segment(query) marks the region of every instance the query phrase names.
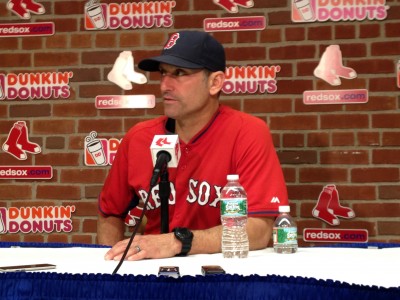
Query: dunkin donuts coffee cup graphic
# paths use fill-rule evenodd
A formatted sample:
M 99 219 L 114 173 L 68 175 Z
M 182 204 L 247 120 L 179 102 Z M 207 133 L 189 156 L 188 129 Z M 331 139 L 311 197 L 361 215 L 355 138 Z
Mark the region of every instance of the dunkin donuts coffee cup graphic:
M 311 6 L 310 0 L 294 0 L 294 3 L 297 10 L 300 14 L 303 20 L 308 21 L 313 20 L 315 16 L 314 17 L 314 12 Z
M 0 81 L 0 100 L 4 98 L 4 94 L 3 89 Z
M 4 208 L 0 208 L 0 234 L 3 233 L 5 233 L 7 230 L 5 224 L 6 223 L 5 220 L 5 210 Z
M 85 139 L 86 148 L 90 154 L 97 166 L 98 165 L 104 165 L 108 162 L 106 162 L 106 157 L 103 148 L 102 142 L 98 139 L 96 139 L 97 135 L 96 131 L 92 131 L 89 136 L 88 135 Z
M 5 97 L 4 87 L 5 85 L 5 76 L 2 74 L 0 74 L 0 100 L 4 99 Z
M 85 4 L 85 13 L 90 20 L 95 29 L 101 29 L 106 27 L 106 23 L 105 18 L 103 12 L 103 8 L 101 4 L 97 3 L 97 1 L 96 0 L 92 0 Z

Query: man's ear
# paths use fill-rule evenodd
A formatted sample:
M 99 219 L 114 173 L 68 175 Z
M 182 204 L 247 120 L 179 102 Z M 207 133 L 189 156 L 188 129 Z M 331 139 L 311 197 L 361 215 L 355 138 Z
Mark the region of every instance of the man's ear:
M 223 86 L 223 84 L 225 80 L 225 73 L 221 71 L 217 71 L 210 74 L 209 78 L 210 86 L 210 94 L 213 95 L 217 95 L 221 90 Z

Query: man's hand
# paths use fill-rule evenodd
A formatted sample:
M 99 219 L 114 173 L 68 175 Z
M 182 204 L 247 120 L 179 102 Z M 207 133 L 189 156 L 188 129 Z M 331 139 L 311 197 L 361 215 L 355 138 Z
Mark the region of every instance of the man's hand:
M 127 260 L 139 260 L 149 258 L 166 258 L 173 257 L 181 252 L 182 246 L 181 242 L 175 238 L 173 233 L 150 235 L 136 235 L 125 258 Z M 204 230 L 193 230 L 194 237 L 191 250 L 189 254 L 217 253 L 221 251 L 221 238 L 222 226 L 218 226 Z M 257 250 L 266 248 L 271 237 L 273 221 L 273 218 L 249 218 L 247 228 L 250 245 L 250 250 Z M 105 255 L 105 260 L 113 260 L 120 261 L 130 239 L 125 239 L 116 243 Z
M 180 253 L 182 246 L 181 242 L 176 239 L 173 233 L 167 233 L 169 234 L 151 235 L 139 235 L 135 236 L 130 248 L 127 253 L 125 260 L 133 261 L 138 260 L 149 258 L 167 258 L 172 257 Z M 130 239 L 126 239 L 117 243 L 106 253 L 105 258 L 107 260 L 113 260 L 120 261 Z

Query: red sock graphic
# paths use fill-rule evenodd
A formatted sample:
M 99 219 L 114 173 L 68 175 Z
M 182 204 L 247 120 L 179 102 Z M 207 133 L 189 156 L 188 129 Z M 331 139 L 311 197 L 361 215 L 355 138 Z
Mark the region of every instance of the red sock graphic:
M 237 5 L 242 6 L 248 8 L 253 7 L 254 5 L 254 1 L 250 0 L 233 0 L 233 2 Z
M 26 9 L 32 12 L 32 13 L 39 14 L 44 14 L 45 12 L 45 10 L 44 6 L 32 0 L 22 0 L 22 2 Z
M 357 74 L 354 69 L 347 67 L 343 67 L 342 55 L 341 51 L 338 45 L 333 45 L 329 47 L 331 47 L 334 54 L 332 58 L 333 58 L 333 73 L 339 76 L 348 79 L 356 78 Z
M 22 4 L 23 0 L 10 0 L 7 4 L 7 8 L 18 16 L 23 19 L 28 19 L 30 18 L 30 14 L 29 13 Z
M 337 189 L 336 189 L 333 185 L 334 189 L 332 192 L 332 196 L 328 206 L 328 210 L 331 210 L 334 215 L 338 217 L 347 218 L 353 218 L 355 217 L 355 213 L 352 209 L 347 207 L 341 206 L 339 202 L 339 198 Z
M 17 147 L 28 152 L 33 153 L 39 153 L 41 152 L 41 148 L 38 144 L 30 142 L 28 139 L 28 136 L 27 129 L 25 121 L 18 121 L 20 122 L 16 122 L 21 126 L 21 133 L 17 141 Z
M 336 73 L 335 75 L 336 66 L 333 64 L 335 60 L 334 57 L 338 53 L 334 50 L 333 46 L 328 46 L 323 54 L 319 63 L 317 67 L 314 71 L 314 75 L 319 78 L 325 81 L 334 86 L 340 85 L 341 83 L 340 79 Z
M 235 13 L 238 12 L 237 6 L 233 4 L 231 0 L 214 0 L 214 3 L 220 6 L 229 12 Z
M 26 153 L 19 148 L 17 146 L 17 141 L 19 138 L 21 134 L 21 125 L 17 123 L 15 123 L 13 127 L 11 129 L 9 133 L 8 137 L 6 141 L 3 145 L 2 147 L 5 152 L 9 153 L 15 157 L 20 160 L 26 160 L 27 158 Z
M 318 201 L 316 205 L 313 209 L 312 213 L 314 217 L 318 218 L 331 225 L 339 225 L 340 222 L 338 218 L 334 215 L 332 210 L 328 208 L 330 202 L 332 197 L 332 193 L 333 189 L 331 187 L 333 186 L 326 186 L 322 191 L 319 196 L 319 197 Z

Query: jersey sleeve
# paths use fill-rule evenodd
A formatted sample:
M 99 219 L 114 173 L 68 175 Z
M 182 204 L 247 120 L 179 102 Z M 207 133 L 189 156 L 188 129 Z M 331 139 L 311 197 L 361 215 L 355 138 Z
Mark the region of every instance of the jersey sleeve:
M 105 217 L 109 216 L 113 216 L 121 218 L 124 218 L 128 212 L 131 200 L 134 195 L 128 184 L 128 165 L 129 137 L 124 137 L 120 144 L 116 155 L 112 165 L 99 196 L 98 205 L 99 213 Z
M 248 213 L 249 217 L 273 217 L 278 215 L 278 210 L 280 205 L 288 205 L 288 199 L 286 186 L 279 160 L 273 144 L 272 137 L 267 124 L 258 119 L 252 120 L 245 120 L 239 135 L 235 155 L 236 159 L 235 163 L 237 172 L 240 176 L 240 181 L 247 193 L 248 199 Z

